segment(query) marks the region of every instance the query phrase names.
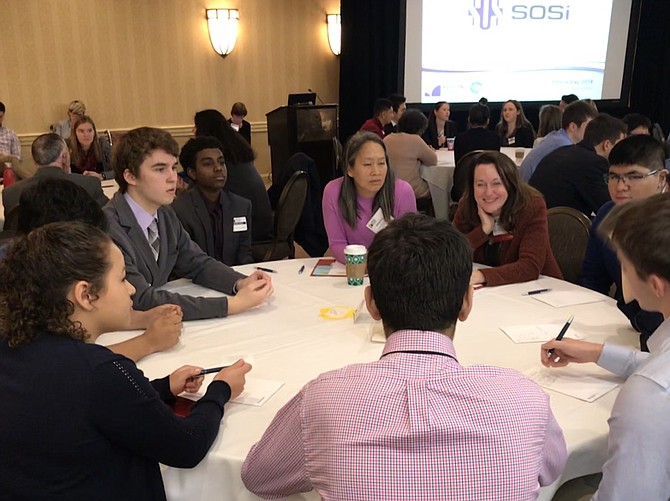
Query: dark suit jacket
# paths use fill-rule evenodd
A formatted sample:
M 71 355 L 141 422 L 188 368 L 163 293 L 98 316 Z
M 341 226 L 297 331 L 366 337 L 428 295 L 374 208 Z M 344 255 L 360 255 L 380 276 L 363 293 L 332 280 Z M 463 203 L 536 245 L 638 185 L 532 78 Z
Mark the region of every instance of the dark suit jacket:
M 438 134 L 436 124 L 429 120 L 429 124 L 422 137 L 426 143 L 436 149 L 439 149 Z M 457 126 L 455 122 L 449 120 L 445 122 L 444 131 L 444 136 L 448 138 L 455 137 L 457 133 Z
M 593 148 L 581 142 L 575 145 L 566 146 L 556 149 L 543 158 L 529 180 L 529 184 L 539 190 L 544 196 L 548 208 L 563 206 L 571 207 L 589 216 L 596 213 L 603 204 L 610 200 L 608 188 L 602 176 L 609 171 L 608 161 L 597 154 Z
M 243 197 L 221 190 L 220 205 L 223 216 L 223 262 L 229 266 L 251 263 L 253 259 L 251 251 L 252 217 L 252 207 L 250 201 Z M 206 202 L 197 186 L 179 195 L 172 205 L 173 209 L 191 238 L 195 242 L 210 256 L 214 257 L 214 233 Z M 242 217 L 246 218 L 247 229 L 243 231 L 234 231 L 233 218 Z
M 22 180 L 3 190 L 2 197 L 5 215 L 7 216 L 10 211 L 19 205 L 20 196 L 23 190 L 38 183 L 44 179 L 56 178 L 69 180 L 85 189 L 100 206 L 104 206 L 109 200 L 103 193 L 100 180 L 94 176 L 86 176 L 79 174 L 68 174 L 59 167 L 55 166 L 45 166 L 39 168 L 32 177 Z
M 238 132 L 245 138 L 250 145 L 251 143 L 251 126 L 249 122 L 245 120 L 243 120 L 242 124 L 239 129 Z M 232 124 L 232 120 L 228 119 L 228 123 Z
M 159 260 L 156 262 L 147 239 L 122 193 L 117 192 L 112 199 L 103 209 L 108 219 L 110 236 L 123 253 L 125 259 L 127 279 L 137 289 L 133 301 L 135 309 L 144 310 L 163 304 L 178 304 L 183 309 L 183 320 L 190 320 L 228 316 L 228 298 L 208 298 L 187 296 L 156 289 L 168 282 L 172 273 L 178 277 L 190 278 L 194 283 L 232 295 L 236 281 L 246 277 L 208 256 L 193 242 L 170 206 L 160 207 L 157 214 L 160 243 Z
M 481 150 L 491 150 L 500 151 L 500 138 L 495 132 L 483 127 L 472 127 L 456 136 L 454 143 L 454 159 L 457 166 L 459 161 L 465 154 L 472 151 Z

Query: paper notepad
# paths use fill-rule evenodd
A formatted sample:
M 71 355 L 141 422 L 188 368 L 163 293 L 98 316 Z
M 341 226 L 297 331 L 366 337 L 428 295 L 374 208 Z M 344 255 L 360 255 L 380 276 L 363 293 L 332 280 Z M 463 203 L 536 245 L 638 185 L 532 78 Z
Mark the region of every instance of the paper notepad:
M 344 264 L 338 262 L 333 258 L 328 258 L 324 259 L 319 259 L 312 271 L 311 276 L 331 276 L 346 277 L 346 268 Z
M 576 305 L 605 301 L 605 296 L 588 290 L 575 290 L 573 291 L 552 291 L 531 296 L 532 298 L 536 300 L 557 308 Z
M 564 324 L 562 323 L 551 324 L 525 325 L 499 327 L 514 343 L 543 343 L 555 338 L 557 336 Z M 583 339 L 583 335 L 574 329 L 570 328 L 566 334 L 567 338 Z
M 561 368 L 536 368 L 525 371 L 526 375 L 541 387 L 588 402 L 593 402 L 614 389 L 621 384 L 614 375 L 589 364 L 589 366 L 581 366 L 573 365 Z M 599 369 L 603 372 L 598 374 Z
M 276 393 L 284 384 L 283 382 L 261 379 L 247 378 L 244 391 L 237 397 L 229 401 L 232 402 L 247 405 L 260 407 Z M 179 396 L 196 401 L 203 397 L 209 384 L 213 379 L 215 375 L 206 376 L 200 391 L 196 393 L 183 393 Z

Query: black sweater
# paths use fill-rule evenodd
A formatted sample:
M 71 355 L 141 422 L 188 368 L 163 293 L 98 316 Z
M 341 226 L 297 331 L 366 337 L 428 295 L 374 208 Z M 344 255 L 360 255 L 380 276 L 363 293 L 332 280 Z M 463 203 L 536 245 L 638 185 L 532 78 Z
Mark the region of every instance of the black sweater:
M 205 396 L 193 406 L 190 415 L 184 418 L 176 416 L 163 400 L 172 400 L 167 377 L 150 383 L 131 360 L 116 354 L 104 347 L 53 335 L 44 335 L 31 343 L 11 349 L 5 339 L 0 338 L 0 393 L 3 397 L 0 414 L 0 497 L 16 500 L 64 500 L 83 499 L 110 500 L 165 500 L 165 494 L 158 463 L 185 468 L 195 467 L 207 453 L 219 430 L 224 404 L 230 399 L 230 388 L 226 382 L 215 382 L 210 385 Z

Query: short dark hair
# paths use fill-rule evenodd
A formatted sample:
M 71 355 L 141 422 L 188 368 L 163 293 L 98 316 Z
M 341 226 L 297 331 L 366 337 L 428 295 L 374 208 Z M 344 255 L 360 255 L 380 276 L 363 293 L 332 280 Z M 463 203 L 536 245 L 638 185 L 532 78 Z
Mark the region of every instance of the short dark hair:
M 388 110 L 393 108 L 393 104 L 389 99 L 383 98 L 378 98 L 375 102 L 373 108 L 373 116 L 376 117 L 382 113 Z
M 657 140 L 651 136 L 643 135 L 634 135 L 626 138 L 615 145 L 610 152 L 608 159 L 610 165 L 615 166 L 638 165 L 653 170 L 665 168 L 665 153 L 664 146 Z
M 80 186 L 67 179 L 50 178 L 42 180 L 26 189 L 21 193 L 19 201 L 18 230 L 22 233 L 26 234 L 37 228 L 53 222 L 76 221 L 88 224 L 107 232 L 108 224 L 107 219 L 98 203 Z
M 387 332 L 408 329 L 443 331 L 455 324 L 462 306 L 464 297 L 468 289 L 472 270 L 472 249 L 466 238 L 448 222 L 419 214 L 410 213 L 392 222 L 376 235 L 368 251 L 368 272 L 373 296 Z
M 629 202 L 614 208 L 603 222 L 606 227 L 613 228 L 611 240 L 615 248 L 626 256 L 632 263 L 638 276 L 645 281 L 649 275 L 655 274 L 670 282 L 670 255 L 667 251 L 670 246 L 670 194 L 657 194 L 642 200 Z
M 391 101 L 394 112 L 398 112 L 400 105 L 401 105 L 406 102 L 406 97 L 397 93 L 396 93 L 389 95 L 389 100 Z
M 170 133 L 160 129 L 149 127 L 141 127 L 132 130 L 122 136 L 115 147 L 112 159 L 112 164 L 115 175 L 115 179 L 119 186 L 119 191 L 124 194 L 128 188 L 128 184 L 124 177 L 124 173 L 126 169 L 136 177 L 139 177 L 139 169 L 144 160 L 156 150 L 162 150 L 176 157 L 179 155 L 179 146 Z
M 246 140 L 237 132 L 232 128 L 222 113 L 214 109 L 206 109 L 196 113 L 194 117 L 194 122 L 196 129 L 195 136 L 211 136 L 217 138 L 221 143 L 224 149 L 222 151 L 227 162 L 234 165 L 253 161 L 255 157 L 254 151 Z
M 637 113 L 629 113 L 623 117 L 623 121 L 627 126 L 627 133 L 630 135 L 633 130 L 641 126 L 645 128 L 650 131 L 652 124 L 651 120 L 643 114 Z
M 3 102 L 0 102 L 0 112 L 3 112 L 3 114 L 6 110 L 5 106 Z
M 70 318 L 75 309 L 67 296 L 73 283 L 83 280 L 90 284 L 90 294 L 95 295 L 105 288 L 105 277 L 111 266 L 110 260 L 111 240 L 101 229 L 79 222 L 61 222 L 48 224 L 13 242 L 0 266 L 0 335 L 6 338 L 9 345 L 13 347 L 32 342 L 38 336 L 46 334 L 84 340 L 89 336 L 80 322 L 73 322 Z
M 564 108 L 561 124 L 564 130 L 568 129 L 570 123 L 575 123 L 579 127 L 587 120 L 594 118 L 598 115 L 598 111 L 590 104 L 584 101 L 575 101 Z
M 586 127 L 584 135 L 583 142 L 588 145 L 594 147 L 604 141 L 608 140 L 614 143 L 619 139 L 621 135 L 626 135 L 627 129 L 623 121 L 608 114 L 604 113 L 600 113 L 594 119 L 590 121 Z
M 567 104 L 570 104 L 579 100 L 578 96 L 574 94 L 566 94 L 568 95 L 563 95 L 560 100 Z
M 31 155 L 36 165 L 41 166 L 46 166 L 55 162 L 67 147 L 65 140 L 57 134 L 53 133 L 47 133 L 39 136 L 34 140 L 31 146 Z
M 490 118 L 490 110 L 486 103 L 481 101 L 477 104 L 474 104 L 469 111 L 468 121 L 471 126 L 483 126 L 487 125 Z
M 415 109 L 410 109 L 403 113 L 398 122 L 398 132 L 402 132 L 421 135 L 426 129 L 428 125 L 428 120 L 424 114 L 420 111 Z
M 248 114 L 247 109 L 244 103 L 240 102 L 237 102 L 232 105 L 231 111 L 231 115 L 233 115 L 245 117 Z
M 223 146 L 219 140 L 211 136 L 197 136 L 199 137 L 192 138 L 183 146 L 179 158 L 180 164 L 185 171 L 189 169 L 195 169 L 197 154 L 202 150 L 211 148 L 214 149 L 219 149 L 223 153 Z

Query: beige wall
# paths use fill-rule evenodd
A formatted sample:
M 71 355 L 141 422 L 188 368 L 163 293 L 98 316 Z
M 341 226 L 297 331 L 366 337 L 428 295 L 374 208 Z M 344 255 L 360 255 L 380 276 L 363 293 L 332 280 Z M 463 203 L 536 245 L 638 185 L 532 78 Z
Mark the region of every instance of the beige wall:
M 265 113 L 284 104 L 289 92 L 305 92 L 307 88 L 315 89 L 325 102 L 338 102 L 339 60 L 329 51 L 325 19 L 326 13 L 339 12 L 339 0 L 0 0 L 2 27 L 0 35 L 0 60 L 2 67 L 0 98 L 7 106 L 5 125 L 15 130 L 21 139 L 25 157 L 34 136 L 47 130 L 49 124 L 64 118 L 68 103 L 74 98 L 84 101 L 99 130 L 125 130 L 142 125 L 166 127 L 183 143 L 191 133 L 193 115 L 198 110 L 213 107 L 228 115 L 233 102 L 240 100 L 247 105 L 253 133 L 252 142 L 258 155 L 257 168 L 264 173 L 271 170 L 267 142 Z M 205 8 L 238 8 L 240 12 L 239 36 L 233 53 L 223 59 L 211 49 L 205 17 Z

